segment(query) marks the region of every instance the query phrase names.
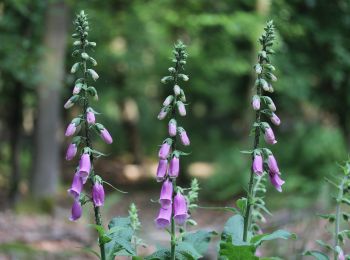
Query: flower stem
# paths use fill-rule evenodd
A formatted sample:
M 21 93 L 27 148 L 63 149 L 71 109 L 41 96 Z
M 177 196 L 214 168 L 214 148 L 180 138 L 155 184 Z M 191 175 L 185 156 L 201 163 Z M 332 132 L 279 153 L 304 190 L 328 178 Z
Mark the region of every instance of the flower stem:
M 335 221 L 334 240 L 334 247 L 335 249 L 338 245 L 338 236 L 340 228 L 340 223 L 341 205 L 344 192 L 344 186 L 347 181 L 348 177 L 346 174 L 339 187 L 339 190 L 336 201 L 336 210 Z M 336 251 L 334 251 L 334 260 L 336 260 L 338 259 L 338 255 Z
M 85 134 L 84 132 L 85 138 L 86 146 L 92 149 L 92 144 L 90 139 L 89 126 L 87 120 L 87 109 L 89 106 L 88 92 L 85 89 L 84 95 L 83 112 L 84 126 Z M 95 221 L 96 225 L 102 226 L 102 219 L 100 209 L 98 206 L 93 205 L 94 209 Z M 105 249 L 104 244 L 100 240 L 99 238 L 99 243 L 101 260 L 105 260 L 106 259 L 105 254 Z M 92 167 L 91 176 L 90 175 L 91 188 L 92 188 L 94 184 L 93 180 L 94 172 L 93 163 L 93 159 L 94 159 L 92 154 L 90 154 L 90 159 Z M 86 60 L 82 59 L 84 71 L 83 72 L 83 83 L 86 84 L 87 67 Z M 83 44 L 82 49 L 84 53 L 85 51 L 85 44 Z M 85 43 L 85 38 L 81 38 L 81 42 Z
M 249 233 L 251 222 L 251 209 L 254 202 L 255 193 L 254 190 L 254 184 L 255 174 L 252 167 L 251 168 L 250 179 L 249 181 L 247 195 L 247 205 L 244 218 L 244 220 L 243 241 L 247 241 L 248 231 Z M 260 135 L 261 130 L 259 125 L 261 121 L 261 113 L 260 109 L 256 111 L 255 118 L 255 123 L 259 126 L 255 127 L 255 134 L 253 146 L 253 150 L 257 149 L 259 145 Z M 259 83 L 257 86 L 257 94 L 259 97 L 262 95 L 262 91 L 261 86 Z M 259 62 L 259 64 L 263 65 L 263 61 L 260 57 Z M 261 79 L 262 72 L 258 75 L 258 79 Z M 252 154 L 252 162 L 254 159 L 254 154 Z M 265 49 L 263 45 L 263 50 Z

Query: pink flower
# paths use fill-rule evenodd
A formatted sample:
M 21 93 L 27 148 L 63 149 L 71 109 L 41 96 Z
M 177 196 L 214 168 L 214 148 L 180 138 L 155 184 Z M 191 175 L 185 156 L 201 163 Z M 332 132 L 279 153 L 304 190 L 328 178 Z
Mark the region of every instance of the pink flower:
M 274 156 L 272 154 L 268 156 L 268 165 L 270 172 L 272 172 L 274 174 L 280 174 L 279 168 L 276 160 Z
M 275 144 L 278 142 L 275 139 L 275 137 L 273 131 L 270 127 L 269 127 L 265 129 L 265 137 L 264 135 L 265 141 L 269 144 Z
M 82 213 L 82 207 L 79 201 L 80 200 L 74 200 L 71 211 L 71 218 L 70 216 L 69 220 L 74 221 L 75 221 L 81 217 Z
M 174 178 L 178 177 L 179 174 L 180 162 L 178 157 L 174 155 L 170 161 L 169 170 L 169 177 Z
M 71 186 L 71 187 L 68 191 L 68 192 L 73 198 L 78 199 L 79 199 L 80 194 L 83 188 L 83 182 L 78 172 L 77 171 L 74 175 L 73 180 Z
M 261 175 L 263 172 L 263 159 L 261 155 L 259 154 L 257 154 L 254 156 L 252 168 L 254 173 L 258 175 Z
M 68 147 L 66 154 L 66 157 L 65 157 L 67 161 L 72 160 L 76 154 L 77 152 L 77 145 L 75 143 L 71 143 Z
M 100 207 L 104 205 L 105 195 L 104 189 L 102 184 L 98 181 L 96 181 L 93 186 L 92 193 L 93 200 L 94 204 L 96 207 Z
M 173 186 L 172 182 L 170 180 L 167 180 L 163 183 L 162 187 L 159 201 L 161 205 L 161 207 L 166 209 L 167 208 L 171 207 L 172 202 Z
M 280 192 L 282 192 L 282 185 L 286 182 L 282 180 L 279 176 L 279 174 L 276 174 L 270 171 L 269 174 L 271 184 Z
M 102 139 L 105 143 L 110 144 L 114 141 L 113 140 L 110 134 L 106 128 L 103 128 L 100 133 L 100 135 Z
M 91 166 L 90 155 L 87 153 L 83 153 L 79 162 L 79 175 L 82 179 L 84 184 L 85 184 L 89 175 L 91 170 Z
M 168 143 L 168 141 L 164 141 L 163 144 L 162 144 L 158 154 L 160 159 L 167 159 L 168 156 L 170 152 L 171 144 Z
M 188 215 L 187 211 L 188 211 L 187 207 L 187 203 L 185 198 L 182 194 L 178 192 L 176 196 L 174 198 L 174 218 L 175 222 L 179 225 L 183 225 L 188 217 Z
M 88 111 L 86 115 L 87 122 L 90 124 L 95 124 L 95 115 L 92 111 Z
M 158 165 L 157 172 L 157 176 L 156 178 L 158 182 L 163 181 L 165 177 L 167 169 L 168 160 L 166 159 L 160 159 Z
M 272 116 L 270 118 L 271 121 L 274 125 L 279 126 L 281 122 L 279 117 L 274 113 L 272 113 Z
M 161 207 L 157 218 L 156 218 L 155 222 L 158 228 L 165 228 L 170 225 L 171 218 L 172 212 L 172 207 L 167 208 L 163 208 Z
M 70 123 L 67 128 L 65 134 L 65 136 L 68 136 L 66 137 L 70 136 L 74 135 L 74 134 L 76 130 L 76 125 L 74 123 Z

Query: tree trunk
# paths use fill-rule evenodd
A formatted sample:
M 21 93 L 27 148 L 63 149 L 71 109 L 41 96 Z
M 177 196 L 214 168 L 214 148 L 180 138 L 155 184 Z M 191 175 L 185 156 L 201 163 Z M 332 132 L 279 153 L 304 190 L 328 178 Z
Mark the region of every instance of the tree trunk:
M 18 195 L 18 185 L 20 181 L 20 157 L 22 130 L 22 124 L 23 118 L 22 114 L 23 106 L 23 86 L 21 82 L 16 82 L 13 95 L 12 106 L 12 116 L 10 119 L 9 125 L 11 130 L 10 135 L 11 159 L 10 158 L 11 170 L 11 175 L 9 191 L 9 204 L 12 205 L 17 201 Z
M 32 193 L 35 197 L 44 199 L 54 197 L 58 187 L 60 170 L 60 140 L 59 142 L 61 119 L 60 111 L 61 105 L 60 98 L 62 82 L 64 77 L 64 66 L 66 46 L 68 9 L 62 0 L 51 1 L 48 5 L 46 17 L 46 28 L 44 38 L 44 42 L 45 54 L 43 55 L 40 69 L 41 81 L 38 87 L 38 115 L 36 129 L 36 149 L 33 178 L 32 183 Z

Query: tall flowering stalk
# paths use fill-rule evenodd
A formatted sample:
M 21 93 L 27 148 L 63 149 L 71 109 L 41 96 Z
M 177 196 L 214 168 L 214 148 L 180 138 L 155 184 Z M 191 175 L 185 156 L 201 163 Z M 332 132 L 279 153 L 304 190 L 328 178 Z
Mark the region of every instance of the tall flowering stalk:
M 164 100 L 162 108 L 158 116 L 159 121 L 169 117 L 168 128 L 169 137 L 164 140 L 161 146 L 158 154 L 159 158 L 159 163 L 157 171 L 157 182 L 163 182 L 159 201 L 160 203 L 160 209 L 158 217 L 156 219 L 156 225 L 160 228 L 165 228 L 171 225 L 171 259 L 175 259 L 176 241 L 176 225 L 183 226 L 188 217 L 188 205 L 185 196 L 177 186 L 176 181 L 180 171 L 180 157 L 186 154 L 177 149 L 177 137 L 179 137 L 183 146 L 190 146 L 190 141 L 184 128 L 180 126 L 177 120 L 177 113 L 182 117 L 186 116 L 186 110 L 185 105 L 186 99 L 184 91 L 179 85 L 180 81 L 188 81 L 189 77 L 183 73 L 187 58 L 186 47 L 180 40 L 175 46 L 173 52 L 174 56 L 173 60 L 174 66 L 169 68 L 170 75 L 162 78 L 161 82 L 164 84 L 170 83 L 173 88 L 173 93 Z
M 75 28 L 75 32 L 72 36 L 75 40 L 73 44 L 74 48 L 72 56 L 80 59 L 71 67 L 71 73 L 78 75 L 73 90 L 73 94 L 64 105 L 67 110 L 75 105 L 81 105 L 81 114 L 74 118 L 68 126 L 65 134 L 67 137 L 74 136 L 68 147 L 66 155 L 66 160 L 72 160 L 80 150 L 80 158 L 79 165 L 76 169 L 71 187 L 67 192 L 74 198 L 70 220 L 74 221 L 80 218 L 82 214 L 82 206 L 87 203 L 91 202 L 93 206 L 97 230 L 103 230 L 101 213 L 100 209 L 104 204 L 105 195 L 103 185 L 104 182 L 100 176 L 95 173 L 93 159 L 104 154 L 95 150 L 92 145 L 91 137 L 93 132 L 97 133 L 106 144 L 111 144 L 113 141 L 107 129 L 101 124 L 96 122 L 96 116 L 97 112 L 91 107 L 89 100 L 91 97 L 97 100 L 98 96 L 96 89 L 89 84 L 99 78 L 98 74 L 90 66 L 97 66 L 96 60 L 88 54 L 96 45 L 96 43 L 88 40 L 89 26 L 87 15 L 82 11 L 76 17 L 74 22 Z M 100 235 L 99 242 L 101 259 L 105 259 L 105 250 L 104 243 Z M 83 190 L 84 186 L 88 181 L 90 184 L 90 191 L 84 194 Z
M 265 25 L 264 32 L 259 39 L 261 50 L 258 54 L 258 62 L 254 67 L 257 77 L 255 84 L 255 92 L 252 98 L 252 107 L 255 112 L 255 121 L 253 125 L 254 141 L 252 151 L 243 152 L 252 155 L 252 161 L 250 177 L 247 194 L 247 198 L 241 198 L 236 203 L 238 209 L 232 209 L 236 214 L 229 219 L 226 223 L 221 237 L 219 253 L 220 259 L 257 259 L 258 249 L 263 242 L 280 238 L 284 239 L 295 238 L 295 235 L 283 230 L 277 230 L 270 234 L 264 234 L 257 224 L 258 221 L 266 221 L 261 211 L 269 213 L 265 206 L 264 197 L 266 190 L 266 175 L 268 175 L 271 183 L 280 193 L 284 182 L 280 177 L 281 173 L 276 160 L 270 149 L 265 147 L 261 147 L 260 142 L 261 135 L 264 135 L 265 142 L 271 146 L 277 143 L 272 129 L 269 123 L 264 121 L 265 118 L 275 125 L 280 125 L 280 120 L 275 113 L 276 107 L 272 99 L 266 94 L 273 92 L 273 88 L 272 83 L 278 80 L 273 73 L 275 68 L 270 62 L 270 55 L 275 52 L 271 49 L 275 38 L 274 33 L 274 26 L 272 20 Z
M 344 246 L 345 240 L 350 238 L 350 229 L 343 229 L 341 228 L 347 226 L 350 219 L 350 214 L 344 210 L 344 205 L 350 205 L 350 161 L 347 161 L 344 166 L 341 166 L 343 172 L 337 176 L 335 181 L 326 178 L 326 181 L 336 188 L 336 193 L 334 197 L 335 203 L 335 209 L 334 213 L 330 214 L 319 214 L 320 217 L 327 220 L 330 224 L 334 224 L 332 235 L 333 239 L 333 243 L 331 244 L 326 243 L 320 240 L 315 241 L 326 250 L 331 252 L 334 260 L 342 260 L 349 259 L 350 255 L 346 254 L 342 247 Z M 331 259 L 324 252 L 313 250 L 304 252 L 304 255 L 314 256 L 317 259 Z
M 272 83 L 277 81 L 277 77 L 272 72 L 276 69 L 270 62 L 270 55 L 275 52 L 271 49 L 275 38 L 273 21 L 269 21 L 264 29 L 264 33 L 259 39 L 262 48 L 258 55 L 258 62 L 254 67 L 257 77 L 255 84 L 256 93 L 252 99 L 252 107 L 255 111 L 255 121 L 253 125 L 254 133 L 255 132 L 252 156 L 252 164 L 247 197 L 247 203 L 245 212 L 243 240 L 247 242 L 247 236 L 251 226 L 252 211 L 252 207 L 262 202 L 256 200 L 256 187 L 260 185 L 261 176 L 263 175 L 265 170 L 268 173 L 271 183 L 280 193 L 282 190 L 282 186 L 284 182 L 280 177 L 281 174 L 274 156 L 269 149 L 260 147 L 260 139 L 261 133 L 264 134 L 265 142 L 270 145 L 273 145 L 277 143 L 273 130 L 268 122 L 264 122 L 262 116 L 264 115 L 273 124 L 277 126 L 280 125 L 280 120 L 276 114 L 275 115 L 276 108 L 272 99 L 265 94 L 273 92 L 273 88 Z

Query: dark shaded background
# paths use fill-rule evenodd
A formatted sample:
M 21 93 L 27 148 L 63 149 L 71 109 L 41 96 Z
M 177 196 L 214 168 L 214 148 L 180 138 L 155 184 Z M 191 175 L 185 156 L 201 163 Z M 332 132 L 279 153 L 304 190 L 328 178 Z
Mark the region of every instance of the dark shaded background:
M 83 8 L 89 15 L 91 27 L 90 40 L 98 42 L 94 55 L 98 63 L 97 71 L 101 77 L 96 84 L 100 101 L 93 105 L 102 115 L 97 119 L 108 127 L 116 142 L 107 147 L 96 137 L 96 145 L 111 156 L 97 161 L 97 168 L 102 176 L 115 185 L 130 193 L 122 198 L 110 190 L 110 201 L 106 208 L 107 215 L 127 214 L 128 202 L 133 199 L 139 202 L 141 220 L 151 223 L 157 208 L 149 200 L 157 198 L 159 186 L 154 179 L 158 146 L 166 136 L 166 123 L 157 121 L 156 116 L 164 98 L 170 90 L 160 83 L 160 78 L 165 75 L 170 64 L 171 49 L 176 39 L 182 39 L 188 46 L 189 55 L 187 70 L 191 80 L 185 85 L 188 102 L 188 115 L 182 122 L 191 139 L 191 154 L 183 160 L 181 180 L 187 186 L 191 175 L 200 179 L 201 187 L 201 204 L 231 205 L 245 191 L 249 170 L 249 157 L 239 152 L 250 148 L 252 140 L 249 133 L 253 118 L 250 102 L 254 77 L 252 67 L 255 62 L 259 36 L 266 21 L 273 18 L 277 29 L 276 54 L 272 61 L 276 65 L 278 81 L 273 95 L 282 124 L 275 132 L 279 143 L 272 149 L 278 160 L 286 182 L 283 193 L 279 194 L 271 187 L 266 199 L 268 207 L 277 213 L 266 225 L 267 229 L 282 225 L 300 234 L 299 242 L 292 242 L 286 247 L 274 246 L 273 252 L 289 259 L 299 259 L 301 251 L 313 245 L 316 236 L 312 232 L 325 232 L 324 225 L 313 216 L 315 212 L 333 210 L 329 202 L 331 192 L 322 178 L 340 170 L 335 163 L 346 160 L 350 139 L 349 131 L 350 85 L 350 1 L 304 0 L 252 0 L 222 1 L 172 0 L 129 1 L 125 0 L 55 1 L 7 0 L 0 2 L 0 200 L 3 210 L 0 225 L 0 240 L 7 255 L 20 256 L 23 250 L 41 250 L 45 256 L 60 259 L 62 252 L 51 250 L 56 244 L 46 247 L 37 241 L 67 241 L 67 251 L 77 249 L 72 243 L 88 244 L 92 241 L 83 223 L 73 224 L 66 221 L 69 212 L 70 200 L 65 193 L 71 179 L 75 163 L 63 161 L 68 140 L 63 137 L 65 126 L 78 111 L 74 109 L 65 112 L 62 105 L 70 95 L 74 78 L 69 72 L 72 64 L 72 19 Z M 56 239 L 42 237 L 38 226 L 38 239 L 24 237 L 27 231 L 37 225 L 43 225 L 53 232 L 55 225 L 70 230 L 71 234 L 63 233 Z M 221 228 L 226 215 L 198 212 L 199 223 L 212 228 Z M 18 235 L 8 236 L 8 229 L 11 223 L 18 228 Z M 144 232 L 146 237 L 155 228 L 149 224 Z M 80 238 L 72 231 L 74 227 L 81 229 Z M 212 216 L 217 216 L 217 224 L 210 225 Z

